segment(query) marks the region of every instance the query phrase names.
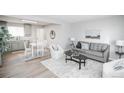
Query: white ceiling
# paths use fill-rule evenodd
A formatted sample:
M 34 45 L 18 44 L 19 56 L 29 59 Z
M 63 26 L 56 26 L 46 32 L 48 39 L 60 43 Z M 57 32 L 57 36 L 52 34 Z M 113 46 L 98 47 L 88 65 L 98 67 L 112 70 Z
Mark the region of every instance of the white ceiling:
M 25 23 L 21 21 L 22 19 L 27 20 L 33 21 L 37 21 L 39 25 L 45 25 L 54 24 L 69 23 L 75 23 L 83 21 L 93 20 L 101 18 L 110 17 L 110 15 L 8 15 L 4 16 L 0 16 L 0 20 L 4 19 L 2 20 L 4 21 L 18 23 Z
M 106 17 L 109 17 L 111 15 L 36 15 L 37 17 L 42 18 L 47 18 L 57 20 L 63 22 L 70 23 L 74 23 L 84 21 L 92 20 Z
M 0 15 L 0 20 L 3 21 L 7 21 L 9 23 L 14 23 L 25 24 L 27 22 L 21 21 L 27 18 L 23 18 L 19 17 L 18 18 L 11 16 L 6 16 Z M 37 24 L 33 23 L 29 23 L 29 24 L 40 25 L 46 25 L 50 24 L 44 21 L 35 20 L 33 20 L 37 22 Z M 33 21 L 30 17 L 28 20 Z

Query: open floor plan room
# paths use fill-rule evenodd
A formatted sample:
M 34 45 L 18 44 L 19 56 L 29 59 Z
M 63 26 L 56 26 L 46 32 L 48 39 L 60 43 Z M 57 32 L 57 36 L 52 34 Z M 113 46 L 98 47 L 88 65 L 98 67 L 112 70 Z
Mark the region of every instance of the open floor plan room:
M 0 78 L 123 78 L 124 76 L 124 15 L 0 15 Z

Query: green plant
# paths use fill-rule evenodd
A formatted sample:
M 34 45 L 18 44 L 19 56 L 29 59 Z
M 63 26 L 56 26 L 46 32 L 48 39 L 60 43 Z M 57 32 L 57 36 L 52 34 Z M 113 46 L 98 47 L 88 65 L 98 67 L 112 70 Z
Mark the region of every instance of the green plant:
M 9 49 L 9 47 L 8 40 L 12 38 L 12 37 L 11 33 L 10 35 L 6 27 L 0 27 L 0 52 L 4 53 L 8 51 Z

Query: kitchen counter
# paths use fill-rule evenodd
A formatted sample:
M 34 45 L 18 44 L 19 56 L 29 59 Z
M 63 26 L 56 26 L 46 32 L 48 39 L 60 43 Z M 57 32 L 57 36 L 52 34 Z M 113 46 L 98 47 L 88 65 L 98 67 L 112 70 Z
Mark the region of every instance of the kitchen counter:
M 22 40 L 17 40 L 15 41 L 8 41 L 11 52 L 12 51 L 24 50 L 24 41 Z

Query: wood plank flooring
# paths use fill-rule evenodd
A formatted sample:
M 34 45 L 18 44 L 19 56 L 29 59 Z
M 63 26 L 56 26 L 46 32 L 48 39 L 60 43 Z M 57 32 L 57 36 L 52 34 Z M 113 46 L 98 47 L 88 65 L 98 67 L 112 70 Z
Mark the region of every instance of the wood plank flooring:
M 23 51 L 21 52 L 9 53 L 3 56 L 5 57 L 3 59 L 4 63 L 2 67 L 0 67 L 0 78 L 57 78 L 57 76 L 55 75 L 44 66 L 40 63 L 42 61 L 46 59 L 50 58 L 50 56 L 45 56 L 41 58 L 36 58 L 38 59 L 31 60 L 27 62 L 26 63 L 24 57 L 24 53 Z

